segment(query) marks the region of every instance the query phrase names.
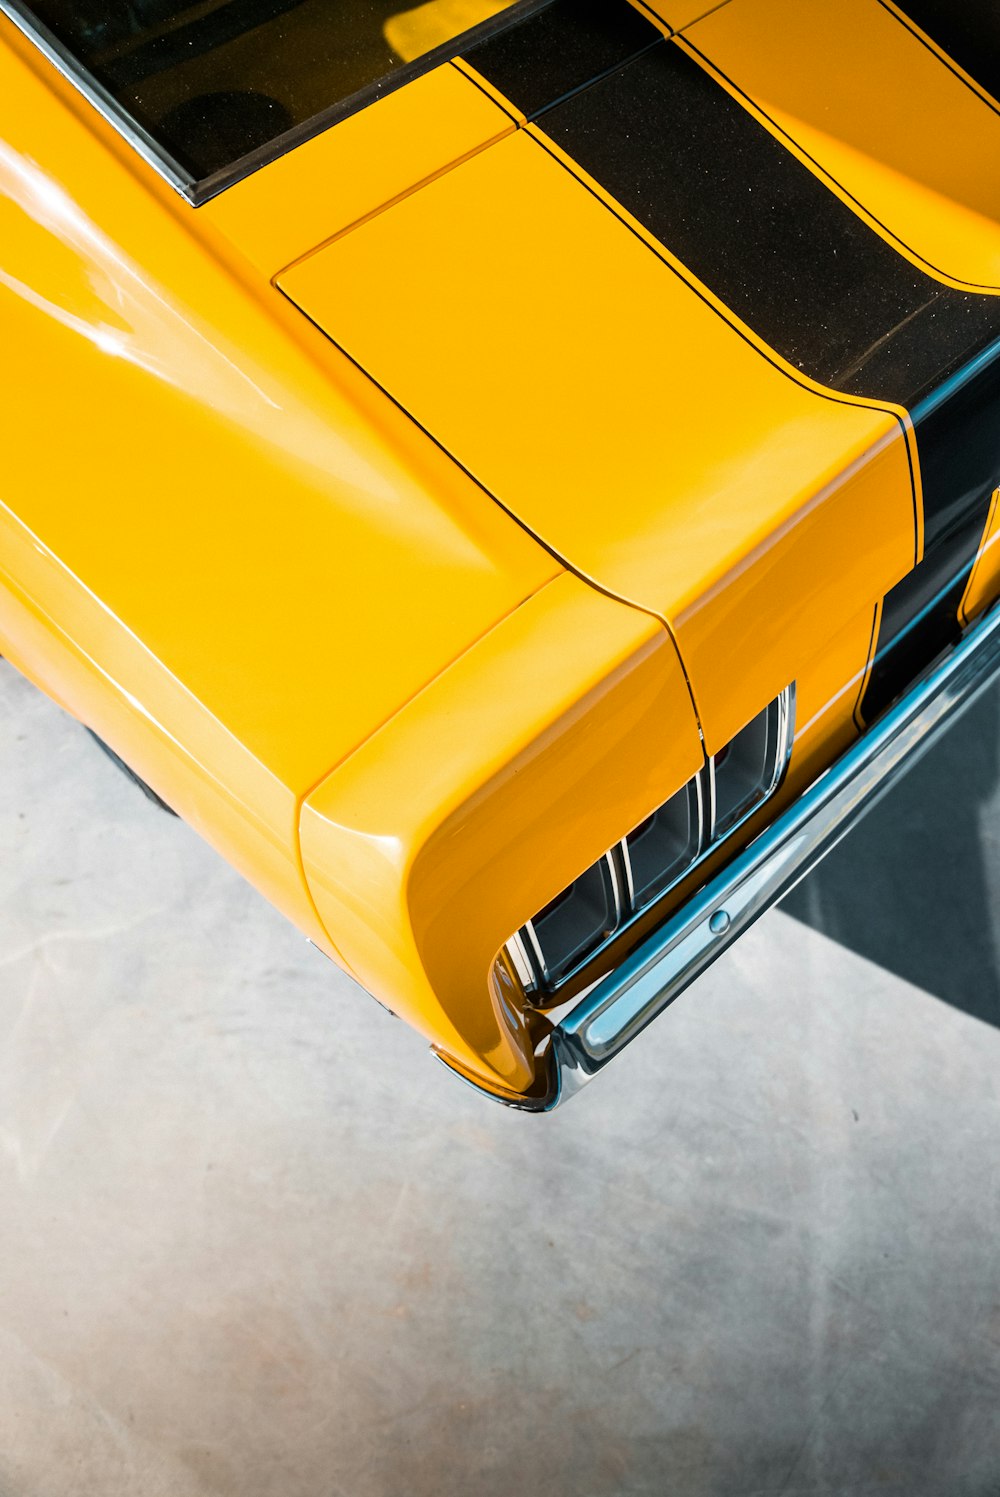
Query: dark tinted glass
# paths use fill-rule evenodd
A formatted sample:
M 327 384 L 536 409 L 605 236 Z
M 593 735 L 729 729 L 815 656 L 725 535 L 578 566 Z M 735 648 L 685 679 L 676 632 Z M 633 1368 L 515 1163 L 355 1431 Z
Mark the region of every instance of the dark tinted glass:
M 402 0 L 213 0 L 181 5 L 175 0 L 32 0 L 30 10 L 179 165 L 198 179 L 208 177 L 295 126 L 377 82 L 509 7 L 500 0 L 435 0 L 409 8 Z

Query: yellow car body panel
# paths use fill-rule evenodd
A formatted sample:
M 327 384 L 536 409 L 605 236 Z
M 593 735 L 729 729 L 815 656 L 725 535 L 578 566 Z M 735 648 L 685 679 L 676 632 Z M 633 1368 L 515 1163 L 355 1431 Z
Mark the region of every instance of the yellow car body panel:
M 788 771 L 739 829 L 569 981 L 570 996 L 604 975 L 827 768 L 941 642 L 931 628 L 911 669 L 908 639 L 931 619 L 944 641 L 1000 591 L 994 484 L 965 472 L 966 433 L 989 431 L 991 299 L 955 290 L 997 281 L 996 124 L 981 93 L 874 0 L 850 0 L 851 34 L 801 0 L 606 4 L 610 42 L 596 25 L 581 72 L 563 78 L 558 26 L 574 25 L 572 0 L 518 8 L 504 25 L 262 164 L 196 208 L 4 16 L 0 16 L 0 325 L 6 456 L 0 502 L 0 651 L 93 730 L 328 953 L 417 1028 L 460 1073 L 508 1099 L 541 1097 L 547 998 L 525 993 L 501 950 L 515 933 L 668 799 L 719 762 L 735 736 L 781 696 L 796 707 Z M 806 199 L 890 288 L 869 345 L 866 304 L 806 315 L 837 268 L 791 227 L 744 300 L 739 270 L 780 213 L 743 214 L 750 187 L 726 178 L 708 148 L 690 180 L 715 184 L 657 222 L 635 140 L 623 126 L 619 163 L 582 160 L 623 97 L 639 130 L 659 68 L 691 93 L 692 122 L 738 137 L 776 204 Z M 886 351 L 926 310 L 945 351 L 906 400 Z M 389 18 L 401 59 L 454 28 L 452 7 Z M 892 124 L 878 147 L 878 45 L 891 48 Z M 815 353 L 838 340 L 840 314 L 856 341 L 828 371 Z M 966 422 L 958 437 L 939 426 L 947 396 Z M 782 341 L 785 315 L 813 338 Z M 871 361 L 886 385 L 856 383 Z
M 308 798 L 302 819 L 303 860 L 319 911 L 352 969 L 371 991 L 393 994 L 393 1008 L 461 1063 L 508 1091 L 528 1091 L 534 1081 L 532 1024 L 494 984 L 492 962 L 508 936 L 699 769 L 704 757 L 680 662 L 661 624 L 566 575 L 538 594 L 458 661 Z
M 516 128 L 517 121 L 458 68 L 448 62 L 307 142 L 203 205 L 198 217 L 213 225 L 269 279 L 318 245 L 335 237 Z
M 646 11 L 657 21 L 661 23 L 667 33 L 678 32 L 691 26 L 714 7 L 705 0 L 639 0 L 640 7 Z
M 309 343 L 327 344 L 265 284 L 254 291 L 207 254 L 187 221 L 192 211 L 153 179 L 143 182 L 54 96 L 16 45 L 0 50 L 6 138 L 0 153 L 0 291 L 7 358 L 2 383 L 5 449 L 0 556 L 0 650 L 109 741 L 152 786 L 316 938 L 316 919 L 297 864 L 297 806 L 328 771 L 493 625 L 558 573 L 557 566 L 343 358 L 318 368 Z M 73 661 L 46 639 L 46 628 L 73 646 Z M 243 816 L 251 831 L 234 833 L 231 820 Z M 226 826 L 213 821 L 224 801 Z
M 896 415 L 814 392 L 767 359 L 532 136 L 521 130 L 280 275 L 278 285 L 509 509 L 578 573 L 671 623 L 690 673 L 707 747 L 713 753 L 795 677 L 844 620 L 888 591 L 914 564 L 914 501 L 904 432 Z M 419 289 L 404 319 L 382 291 L 400 257 Z M 754 657 L 734 672 L 745 638 L 755 638 Z M 663 356 L 673 341 L 686 349 L 683 361 Z
M 962 612 L 966 623 L 970 623 L 994 602 L 1000 593 L 1000 487 L 994 491 L 982 544 L 970 576 L 968 586 L 962 601 Z

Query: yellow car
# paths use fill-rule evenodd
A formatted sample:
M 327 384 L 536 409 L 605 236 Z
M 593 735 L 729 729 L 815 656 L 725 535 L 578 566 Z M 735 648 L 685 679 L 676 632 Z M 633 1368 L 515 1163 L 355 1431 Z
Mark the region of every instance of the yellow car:
M 431 0 L 404 11 L 385 0 L 0 0 L 0 323 L 4 452 L 0 493 L 0 651 L 79 720 L 380 1001 L 424 1033 L 447 1066 L 494 1098 L 544 1111 L 596 1072 L 800 875 L 1000 669 L 1000 518 L 1000 24 L 990 0 L 645 0 Z

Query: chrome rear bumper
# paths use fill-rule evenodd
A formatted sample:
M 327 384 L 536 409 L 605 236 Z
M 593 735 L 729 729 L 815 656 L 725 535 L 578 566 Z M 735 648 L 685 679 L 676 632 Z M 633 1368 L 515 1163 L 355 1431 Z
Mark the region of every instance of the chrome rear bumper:
M 746 929 L 815 866 L 877 800 L 925 753 L 961 711 L 970 706 L 1000 674 L 1000 609 L 996 609 L 969 630 L 951 653 L 922 678 L 745 850 L 711 880 L 555 1025 L 538 1050 L 540 1063 L 549 1067 L 550 1086 L 547 1098 L 515 1104 L 534 1111 L 548 1111 L 572 1095 L 601 1070 L 715 960 Z

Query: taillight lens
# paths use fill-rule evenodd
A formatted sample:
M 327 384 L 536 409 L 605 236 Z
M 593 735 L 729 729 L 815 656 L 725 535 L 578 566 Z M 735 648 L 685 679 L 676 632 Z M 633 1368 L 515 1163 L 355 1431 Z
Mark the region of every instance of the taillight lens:
M 785 767 L 789 739 L 789 693 L 783 693 L 739 732 L 722 751 L 709 761 L 714 815 L 712 833 L 714 840 L 724 837 L 776 788 Z
M 510 961 L 524 987 L 552 991 L 585 964 L 621 927 L 676 885 L 707 853 L 734 831 L 779 786 L 789 757 L 793 725 L 794 687 L 789 687 L 738 733 L 720 752 L 706 760 L 704 769 L 528 921 L 506 945 Z
M 619 924 L 622 903 L 617 872 L 611 855 L 607 855 L 581 875 L 538 913 L 524 928 L 525 945 L 538 967 L 540 976 L 547 987 L 554 987 L 610 936 Z
M 635 907 L 642 907 L 676 882 L 698 857 L 702 846 L 701 779 L 694 778 L 625 838 L 624 846 L 631 899 Z

